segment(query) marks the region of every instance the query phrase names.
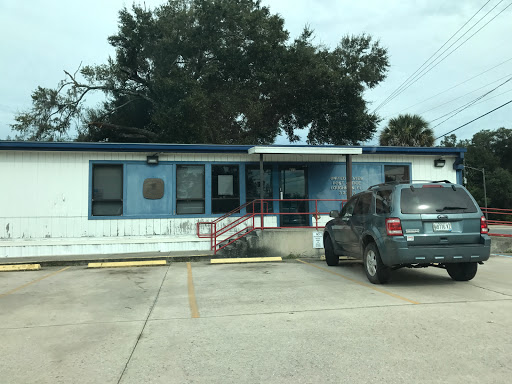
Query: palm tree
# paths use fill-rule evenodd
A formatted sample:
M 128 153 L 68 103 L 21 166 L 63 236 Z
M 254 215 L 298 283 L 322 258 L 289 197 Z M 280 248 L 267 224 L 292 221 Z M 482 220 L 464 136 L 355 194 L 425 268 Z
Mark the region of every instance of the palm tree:
M 428 122 L 418 115 L 404 114 L 390 120 L 387 127 L 381 132 L 379 140 L 381 145 L 386 146 L 400 146 L 423 147 L 430 147 L 434 145 L 435 138 L 433 130 L 429 127 Z

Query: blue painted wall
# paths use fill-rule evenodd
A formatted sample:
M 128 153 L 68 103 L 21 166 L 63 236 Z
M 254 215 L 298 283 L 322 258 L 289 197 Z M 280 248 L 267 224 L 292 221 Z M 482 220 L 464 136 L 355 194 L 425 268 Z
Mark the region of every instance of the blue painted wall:
M 174 181 L 174 166 L 170 164 L 160 164 L 156 166 L 151 166 L 143 163 L 137 164 L 126 164 L 125 167 L 125 197 L 126 203 L 124 216 L 135 216 L 148 215 L 152 217 L 160 215 L 169 215 L 173 214 Z M 143 198 L 143 181 L 148 178 L 159 178 L 164 180 L 164 195 L 162 199 L 154 200 Z
M 309 163 L 309 193 L 310 199 L 347 199 L 347 191 L 346 168 L 345 163 L 340 163 L 336 164 L 330 163 Z M 352 163 L 353 185 L 353 194 L 361 192 L 365 190 L 372 185 L 378 184 L 384 182 L 384 165 L 380 163 Z M 339 209 L 339 204 L 330 202 L 319 202 L 318 210 L 322 212 L 328 212 L 333 209 Z M 314 211 L 314 206 L 310 207 Z
M 149 166 L 145 162 L 135 161 L 90 161 L 89 194 L 91 194 L 92 168 L 93 163 L 124 164 L 124 193 L 123 216 L 101 217 L 92 217 L 90 203 L 91 198 L 89 195 L 89 219 L 98 219 L 147 218 L 154 217 L 183 217 L 222 216 L 211 214 L 211 162 L 186 162 L 186 164 L 196 163 L 205 165 L 205 215 L 175 215 L 175 165 L 182 162 L 171 163 L 162 162 L 155 166 Z M 345 163 L 308 163 L 308 189 L 309 199 L 346 199 L 346 172 Z M 408 165 L 412 168 L 411 163 L 384 163 L 353 163 L 353 194 L 366 190 L 370 186 L 384 182 L 384 164 Z M 160 178 L 164 180 L 165 188 L 164 198 L 157 200 L 143 199 L 142 186 L 145 178 Z M 240 206 L 245 202 L 245 163 L 219 162 L 219 164 L 240 164 Z M 274 163 L 272 168 L 273 190 L 273 199 L 279 199 L 279 165 Z M 318 208 L 320 212 L 328 212 L 333 209 L 339 209 L 339 202 L 319 202 Z M 279 212 L 279 204 L 275 201 L 274 212 Z M 315 205 L 313 201 L 309 208 L 312 213 L 315 209 Z

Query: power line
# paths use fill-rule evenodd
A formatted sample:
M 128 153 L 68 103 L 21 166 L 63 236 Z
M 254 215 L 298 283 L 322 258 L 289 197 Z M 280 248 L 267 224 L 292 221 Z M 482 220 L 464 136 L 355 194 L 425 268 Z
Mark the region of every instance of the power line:
M 502 77 L 492 82 L 473 90 L 462 95 L 456 98 L 450 100 L 434 107 L 425 111 L 418 113 L 420 115 L 424 114 L 431 111 L 439 108 L 454 101 L 458 100 L 464 97 L 481 89 L 488 87 L 488 86 L 498 82 L 499 81 L 509 77 L 512 76 L 512 74 L 508 74 L 508 75 Z
M 478 14 L 489 2 L 487 2 L 453 35 L 447 41 L 443 46 L 439 49 L 410 76 L 385 100 L 374 110 L 374 112 L 381 108 L 399 95 L 438 65 L 474 36 L 487 25 L 508 8 L 512 3 L 512 2 L 485 24 L 445 56 L 441 57 L 444 54 L 463 37 L 475 27 L 491 12 L 500 4 L 505 0 L 500 0 L 497 4 L 476 22 L 456 40 L 442 52 L 424 68 L 425 64 L 441 50 L 454 36 Z
M 477 12 L 452 35 L 442 46 L 429 57 L 426 61 L 422 63 L 420 67 L 412 74 L 394 91 L 383 102 L 377 106 L 373 112 L 375 112 L 388 102 L 401 87 L 411 78 L 419 71 L 443 48 L 447 43 L 472 20 L 490 1 L 491 0 L 488 0 Z
M 512 58 L 509 58 L 501 63 L 474 76 L 455 85 L 430 97 L 410 106 L 407 107 L 397 112 L 397 114 L 398 114 L 404 111 L 413 107 L 421 104 L 432 99 L 453 89 L 474 79 L 500 66 L 512 60 Z M 385 119 L 389 117 L 393 115 L 387 115 L 387 116 L 383 118 Z
M 404 91 L 414 83 L 419 80 L 428 73 L 432 70 L 439 64 L 456 51 L 463 45 L 480 31 L 502 13 L 509 7 L 512 5 L 512 1 L 510 4 L 503 9 L 485 24 L 474 33 L 461 43 L 439 61 L 430 68 L 425 72 L 418 77 L 415 78 L 413 82 L 409 84 L 406 88 L 402 90 L 402 92 Z M 433 64 L 439 57 L 437 59 L 432 62 L 429 66 Z M 460 38 L 455 42 L 453 43 L 456 43 Z M 443 53 L 443 55 L 446 51 L 446 49 Z M 477 23 L 475 25 L 479 23 L 477 21 Z
M 497 97 L 502 96 L 502 95 L 507 93 L 512 92 L 512 89 L 510 89 L 506 91 L 491 97 L 484 100 L 478 102 L 473 105 L 477 105 L 482 103 L 487 102 Z
M 512 103 L 512 99 L 507 102 L 492 110 L 462 125 L 442 135 L 434 139 L 437 140 L 459 129 L 464 127 L 477 120 L 478 120 L 483 117 L 490 114 L 499 109 L 511 103 Z
M 440 117 L 429 122 L 430 123 L 432 122 L 440 119 L 451 114 L 449 117 L 433 127 L 431 128 L 433 129 L 437 127 L 461 112 L 475 104 L 475 103 L 488 95 L 500 87 L 512 80 L 512 76 L 510 78 L 496 87 L 480 96 L 466 104 Z

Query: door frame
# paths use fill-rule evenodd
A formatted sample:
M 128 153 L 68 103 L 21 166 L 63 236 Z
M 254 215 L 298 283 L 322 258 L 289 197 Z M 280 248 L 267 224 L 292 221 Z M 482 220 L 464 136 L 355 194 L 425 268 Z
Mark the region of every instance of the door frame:
M 295 168 L 299 168 L 304 170 L 304 184 L 305 194 L 304 199 L 309 199 L 309 168 L 307 164 L 279 163 L 281 164 L 277 164 L 277 182 L 276 189 L 279 200 L 277 210 L 275 208 L 275 212 L 281 213 L 282 209 L 281 196 L 281 189 L 282 175 L 281 171 L 285 169 Z M 283 228 L 283 215 L 278 215 L 278 226 Z M 307 221 L 304 226 L 311 226 L 312 220 L 312 215 L 307 215 Z M 310 212 L 310 206 L 309 202 L 306 202 L 306 212 Z

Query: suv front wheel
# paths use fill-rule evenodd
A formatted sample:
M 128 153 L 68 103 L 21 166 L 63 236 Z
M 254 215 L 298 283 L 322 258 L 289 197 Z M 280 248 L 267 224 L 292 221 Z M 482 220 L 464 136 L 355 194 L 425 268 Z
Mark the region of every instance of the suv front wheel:
M 374 284 L 379 284 L 386 283 L 390 279 L 391 275 L 391 271 L 388 267 L 384 265 L 381 259 L 379 252 L 375 243 L 371 242 L 365 248 L 363 257 L 364 267 L 368 280 Z
M 446 264 L 446 268 L 448 273 L 453 280 L 458 281 L 468 281 L 474 278 L 477 272 L 478 266 L 477 262 L 468 262 L 464 263 L 450 263 Z
M 324 236 L 324 244 L 325 256 L 326 262 L 328 266 L 337 266 L 339 263 L 339 256 L 336 255 L 334 249 L 331 239 L 329 235 Z

